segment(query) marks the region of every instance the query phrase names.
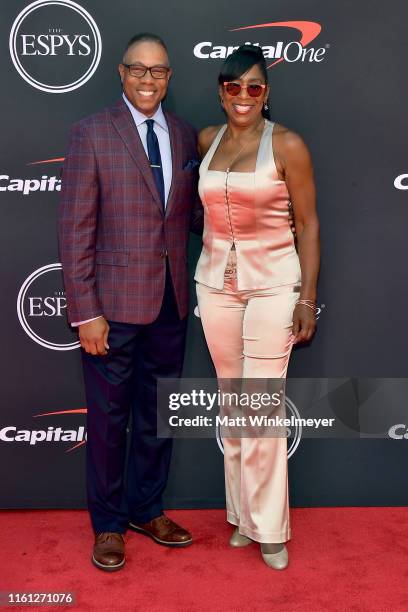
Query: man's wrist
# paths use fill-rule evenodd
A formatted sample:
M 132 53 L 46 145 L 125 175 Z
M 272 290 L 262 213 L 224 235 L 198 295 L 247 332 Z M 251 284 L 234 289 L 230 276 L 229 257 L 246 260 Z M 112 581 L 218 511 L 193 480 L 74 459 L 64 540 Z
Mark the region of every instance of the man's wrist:
M 72 322 L 71 325 L 73 327 L 79 327 L 79 326 L 90 322 L 103 317 L 103 315 L 98 315 L 98 316 L 85 320 L 78 322 Z

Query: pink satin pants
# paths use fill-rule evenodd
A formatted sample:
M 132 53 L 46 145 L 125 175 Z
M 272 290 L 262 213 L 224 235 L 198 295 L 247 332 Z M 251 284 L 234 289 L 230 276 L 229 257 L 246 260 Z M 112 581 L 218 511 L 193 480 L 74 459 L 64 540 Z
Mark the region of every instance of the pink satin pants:
M 231 252 L 224 279 L 224 288 L 220 291 L 197 282 L 198 306 L 206 339 L 218 378 L 285 378 L 292 347 L 292 316 L 295 303 L 299 296 L 299 286 L 289 285 L 268 289 L 238 291 L 236 287 L 236 251 Z M 287 437 L 260 438 L 224 438 L 224 459 L 227 511 L 227 520 L 238 527 L 241 534 L 263 543 L 278 543 L 287 541 L 291 538 L 288 492 L 287 455 Z

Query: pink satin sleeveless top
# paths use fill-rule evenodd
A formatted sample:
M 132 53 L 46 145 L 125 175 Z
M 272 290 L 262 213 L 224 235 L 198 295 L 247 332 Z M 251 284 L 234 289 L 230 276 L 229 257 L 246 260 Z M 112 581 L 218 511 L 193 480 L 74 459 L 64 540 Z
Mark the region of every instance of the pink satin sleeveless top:
M 207 170 L 227 125 L 222 126 L 200 166 L 199 192 L 204 208 L 204 221 L 203 246 L 194 277 L 196 281 L 217 289 L 222 289 L 224 285 L 224 274 L 231 248 L 235 244 L 237 263 L 237 290 L 248 290 L 268 288 L 290 284 L 300 284 L 301 273 L 298 255 L 295 248 L 294 239 L 289 223 L 289 195 L 285 182 L 279 179 L 274 159 L 272 145 L 273 123 L 266 120 L 258 151 L 255 172 L 242 172 Z

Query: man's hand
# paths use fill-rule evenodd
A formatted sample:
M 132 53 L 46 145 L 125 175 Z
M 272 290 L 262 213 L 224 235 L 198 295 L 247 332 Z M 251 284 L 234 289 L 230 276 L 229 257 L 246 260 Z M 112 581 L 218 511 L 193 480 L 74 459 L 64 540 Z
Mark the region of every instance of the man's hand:
M 109 348 L 108 342 L 109 326 L 105 318 L 103 317 L 98 317 L 97 319 L 80 325 L 79 328 L 79 337 L 82 348 L 88 353 L 94 355 L 106 355 Z

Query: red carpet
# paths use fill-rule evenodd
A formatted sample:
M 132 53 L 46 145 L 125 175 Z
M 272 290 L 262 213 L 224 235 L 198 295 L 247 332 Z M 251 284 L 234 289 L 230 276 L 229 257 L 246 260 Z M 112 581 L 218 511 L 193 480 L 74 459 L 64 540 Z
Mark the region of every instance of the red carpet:
M 195 542 L 190 548 L 175 550 L 159 546 L 146 537 L 129 532 L 126 537 L 127 547 L 127 566 L 119 572 L 108 574 L 94 568 L 90 562 L 92 538 L 86 511 L 3 511 L 0 515 L 1 544 L 0 571 L 0 591 L 56 592 L 75 591 L 77 599 L 76 607 L 17 608 L 31 610 L 130 610 L 146 612 L 256 611 L 349 612 L 395 612 L 408 610 L 408 508 L 317 508 L 291 510 L 293 537 L 288 546 L 290 565 L 283 573 L 272 570 L 263 565 L 257 544 L 239 550 L 231 549 L 227 544 L 231 529 L 225 522 L 225 514 L 222 510 L 169 511 L 168 515 L 193 531 Z

